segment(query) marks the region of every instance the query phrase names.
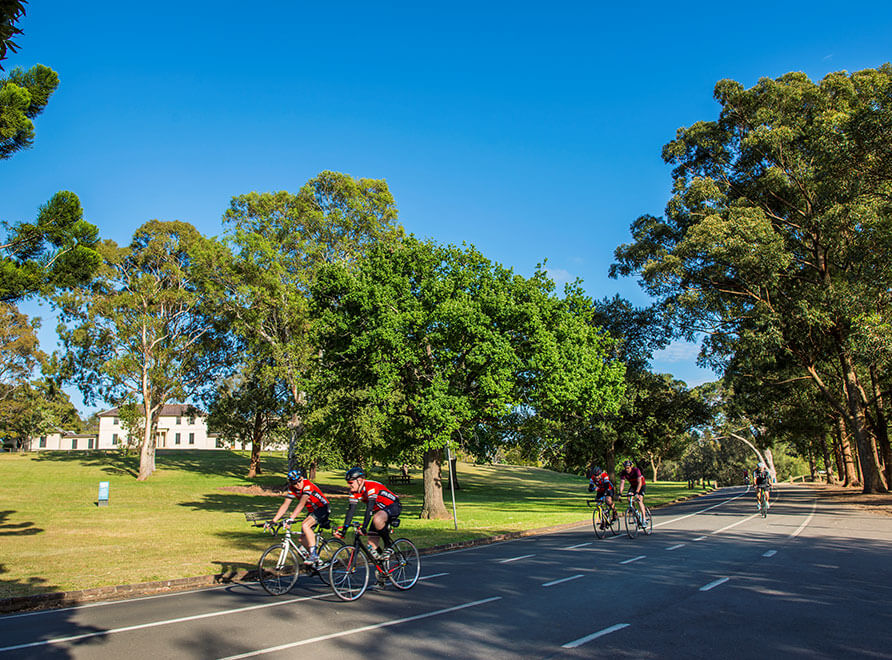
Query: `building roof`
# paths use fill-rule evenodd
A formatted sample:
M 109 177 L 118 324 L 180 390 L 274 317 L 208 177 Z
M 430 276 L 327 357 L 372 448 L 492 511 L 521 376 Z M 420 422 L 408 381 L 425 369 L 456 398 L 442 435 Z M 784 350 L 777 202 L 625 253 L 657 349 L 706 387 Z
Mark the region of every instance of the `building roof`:
M 190 404 L 165 404 L 160 412 L 160 416 L 189 416 L 193 415 L 202 417 L 206 415 L 203 411 Z M 115 407 L 105 411 L 98 413 L 98 417 L 112 417 L 119 416 L 119 408 Z

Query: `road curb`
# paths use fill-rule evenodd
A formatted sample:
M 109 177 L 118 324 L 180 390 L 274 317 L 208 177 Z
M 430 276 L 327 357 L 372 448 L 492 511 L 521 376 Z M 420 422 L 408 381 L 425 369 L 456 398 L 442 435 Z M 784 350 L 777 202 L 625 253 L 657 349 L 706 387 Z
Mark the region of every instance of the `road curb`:
M 65 608 L 85 604 L 184 591 L 197 588 L 254 581 L 254 570 L 238 569 L 218 574 L 94 588 L 72 591 L 48 593 L 14 597 L 0 599 L 0 614 Z M 428 555 L 510 541 L 525 537 L 552 533 L 591 524 L 590 518 L 581 521 L 513 532 L 506 532 L 477 539 L 437 545 L 419 549 L 419 554 Z M 662 504 L 658 508 L 695 498 L 708 493 L 700 493 L 687 497 L 681 498 Z

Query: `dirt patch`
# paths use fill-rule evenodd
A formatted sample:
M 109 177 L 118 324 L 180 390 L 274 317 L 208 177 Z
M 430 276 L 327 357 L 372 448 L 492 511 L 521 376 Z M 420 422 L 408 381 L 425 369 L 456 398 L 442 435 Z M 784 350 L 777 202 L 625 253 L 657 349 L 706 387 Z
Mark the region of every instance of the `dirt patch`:
M 847 488 L 842 486 L 821 484 L 809 484 L 822 498 L 829 499 L 839 504 L 849 504 L 861 509 L 868 510 L 883 515 L 892 517 L 892 493 L 878 494 L 864 494 L 860 488 Z
M 220 490 L 242 494 L 275 497 L 284 497 L 288 488 L 284 485 L 276 487 L 274 486 L 267 487 L 255 485 L 249 486 L 225 486 L 220 488 Z M 329 499 L 348 498 L 348 488 L 339 486 L 326 486 L 323 492 Z

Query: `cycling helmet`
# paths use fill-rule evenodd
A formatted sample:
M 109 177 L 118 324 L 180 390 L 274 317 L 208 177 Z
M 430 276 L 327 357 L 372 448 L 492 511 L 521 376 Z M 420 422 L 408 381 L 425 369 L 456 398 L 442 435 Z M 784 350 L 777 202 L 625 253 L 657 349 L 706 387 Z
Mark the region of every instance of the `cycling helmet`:
M 757 466 L 760 470 L 765 468 L 766 467 L 764 462 L 759 462 Z
M 591 476 L 600 476 L 603 472 L 603 471 L 600 466 L 596 466 L 592 468 L 591 472 Z
M 359 478 L 364 477 L 364 471 L 359 466 L 348 469 L 344 478 L 349 481 Z
M 302 472 L 298 469 L 288 471 L 287 478 L 290 482 L 295 482 L 299 481 L 302 477 Z
M 632 467 L 632 463 L 631 460 L 626 460 L 624 461 L 623 462 L 623 467 L 629 468 L 627 467 Z

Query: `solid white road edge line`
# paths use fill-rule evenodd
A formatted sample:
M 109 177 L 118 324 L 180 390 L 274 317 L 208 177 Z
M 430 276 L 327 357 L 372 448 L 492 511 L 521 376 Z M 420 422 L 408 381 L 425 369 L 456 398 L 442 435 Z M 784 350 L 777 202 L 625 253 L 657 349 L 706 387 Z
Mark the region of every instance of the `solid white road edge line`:
M 441 615 L 499 600 L 503 597 L 498 596 L 421 614 L 338 632 L 290 643 L 226 657 L 219 660 L 237 660 L 309 644 L 391 626 Z
M 558 584 L 573 580 L 584 577 L 584 574 L 577 574 L 572 576 L 560 579 L 555 580 L 545 583 L 540 586 L 544 587 L 549 587 Z
M 627 627 L 631 624 L 621 623 L 609 627 L 597 632 L 568 643 L 563 644 L 561 648 L 572 649 L 580 646 L 603 636 Z
M 728 581 L 731 578 L 725 577 L 713 581 L 708 584 L 703 586 L 698 589 L 702 592 L 708 591 Z
M 498 560 L 498 563 L 507 563 L 533 557 L 536 555 L 534 554 L 529 554 L 516 557 L 506 559 Z

